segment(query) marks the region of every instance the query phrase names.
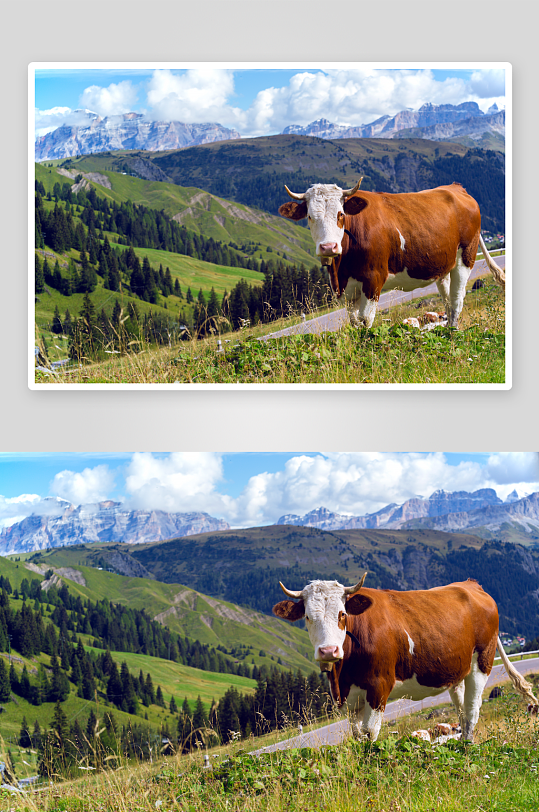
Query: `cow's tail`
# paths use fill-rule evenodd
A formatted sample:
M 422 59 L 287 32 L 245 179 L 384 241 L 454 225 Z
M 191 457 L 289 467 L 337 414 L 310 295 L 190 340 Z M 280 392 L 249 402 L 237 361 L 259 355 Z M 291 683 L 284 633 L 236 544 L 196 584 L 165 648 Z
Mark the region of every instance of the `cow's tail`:
M 532 686 L 516 669 L 510 661 L 505 652 L 500 638 L 498 636 L 497 647 L 499 652 L 504 666 L 512 682 L 515 689 L 531 703 L 537 706 L 539 703 L 532 691 Z
M 488 267 L 496 283 L 505 290 L 505 272 L 493 260 L 488 251 L 480 232 L 479 239 L 481 249 Z

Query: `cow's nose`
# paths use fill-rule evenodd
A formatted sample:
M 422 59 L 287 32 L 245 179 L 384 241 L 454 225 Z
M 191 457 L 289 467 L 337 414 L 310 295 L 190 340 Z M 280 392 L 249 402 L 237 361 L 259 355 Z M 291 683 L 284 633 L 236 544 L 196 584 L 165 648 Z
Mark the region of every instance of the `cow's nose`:
M 319 647 L 318 651 L 321 659 L 323 660 L 334 659 L 338 658 L 338 646 L 325 646 L 323 647 Z
M 320 255 L 333 255 L 338 253 L 338 246 L 336 242 L 330 242 L 326 243 L 320 243 Z

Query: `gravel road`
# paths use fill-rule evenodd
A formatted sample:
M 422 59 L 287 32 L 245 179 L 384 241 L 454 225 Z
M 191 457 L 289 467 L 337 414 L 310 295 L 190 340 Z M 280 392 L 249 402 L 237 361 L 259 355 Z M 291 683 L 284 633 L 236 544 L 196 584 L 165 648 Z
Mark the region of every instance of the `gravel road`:
M 318 333 L 336 331 L 348 323 L 349 319 L 347 309 L 343 308 L 284 329 L 261 337 L 261 341 L 293 334 Z M 439 294 L 434 282 L 432 285 L 409 292 L 399 291 L 391 291 L 381 295 L 378 305 L 378 311 L 400 304 L 434 294 Z M 477 260 L 470 276 L 470 281 L 488 273 L 485 260 Z M 495 261 L 501 268 L 505 269 L 505 255 L 495 256 Z
M 282 742 L 254 751 L 250 755 L 257 755 L 264 752 L 301 747 L 319 747 L 323 745 L 340 743 L 351 735 L 350 726 L 348 720 L 344 719 L 313 731 L 307 732 Z M 404 699 L 389 703 L 386 707 L 384 721 L 392 721 L 415 712 L 450 702 L 451 701 L 448 691 L 434 697 L 430 697 L 418 702 Z M 506 682 L 509 678 L 503 665 L 494 665 L 486 687 L 491 688 L 495 685 Z M 539 657 L 521 661 L 512 661 L 512 663 L 521 674 L 526 674 L 539 670 Z M 522 702 L 526 701 L 523 697 Z

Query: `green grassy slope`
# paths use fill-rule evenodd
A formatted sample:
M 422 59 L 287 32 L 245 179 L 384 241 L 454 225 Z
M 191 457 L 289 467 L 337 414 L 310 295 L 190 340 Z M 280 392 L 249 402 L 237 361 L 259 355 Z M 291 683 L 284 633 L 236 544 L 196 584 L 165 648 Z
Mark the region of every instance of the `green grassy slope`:
M 109 181 L 111 189 L 95 181 L 90 181 L 99 196 L 119 203 L 128 199 L 135 204 L 162 211 L 192 231 L 227 244 L 232 242 L 240 246 L 246 242 L 261 243 L 252 256 L 267 259 L 273 254 L 267 252 L 268 245 L 274 252 L 285 253 L 289 259 L 309 266 L 315 262 L 313 242 L 308 229 L 298 229 L 287 219 L 217 197 L 194 187 L 183 187 L 172 183 L 144 180 L 108 170 L 110 159 L 96 155 L 70 161 L 68 172 L 75 176 L 79 174 L 98 173 Z M 55 183 L 74 185 L 74 178 L 66 177 L 60 168 L 35 164 L 36 179 L 43 183 L 47 191 L 52 191 Z
M 271 665 L 280 660 L 284 667 L 309 673 L 312 669 L 312 649 L 305 631 L 270 616 L 205 595 L 176 583 L 165 583 L 144 578 L 128 577 L 96 568 L 96 558 L 106 558 L 107 554 L 121 549 L 124 545 L 98 545 L 63 547 L 32 557 L 32 562 L 19 563 L 20 570 L 30 579 L 38 566 L 42 573 L 52 568 L 65 580 L 71 593 L 95 600 L 108 599 L 135 609 L 145 610 L 149 616 L 176 632 L 214 647 L 221 645 L 230 650 L 239 645 L 252 646 L 253 650 L 243 661 L 250 664 Z

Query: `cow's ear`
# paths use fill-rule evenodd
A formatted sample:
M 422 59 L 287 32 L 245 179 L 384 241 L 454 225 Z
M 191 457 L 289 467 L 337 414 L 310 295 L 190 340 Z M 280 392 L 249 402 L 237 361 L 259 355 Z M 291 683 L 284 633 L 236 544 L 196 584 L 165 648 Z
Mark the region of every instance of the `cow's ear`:
M 304 200 L 300 203 L 293 201 L 289 201 L 279 207 L 278 212 L 281 216 L 294 220 L 300 220 L 306 218 L 308 213 L 307 204 Z
M 293 622 L 297 621 L 304 617 L 304 603 L 302 599 L 298 602 L 290 600 L 284 600 L 274 605 L 272 611 L 278 617 Z
M 359 213 L 367 206 L 367 202 L 364 198 L 353 196 L 345 200 L 343 207 L 345 214 L 350 215 L 355 215 Z
M 348 598 L 346 605 L 346 613 L 353 615 L 359 615 L 366 611 L 372 603 L 372 599 L 360 592 Z

